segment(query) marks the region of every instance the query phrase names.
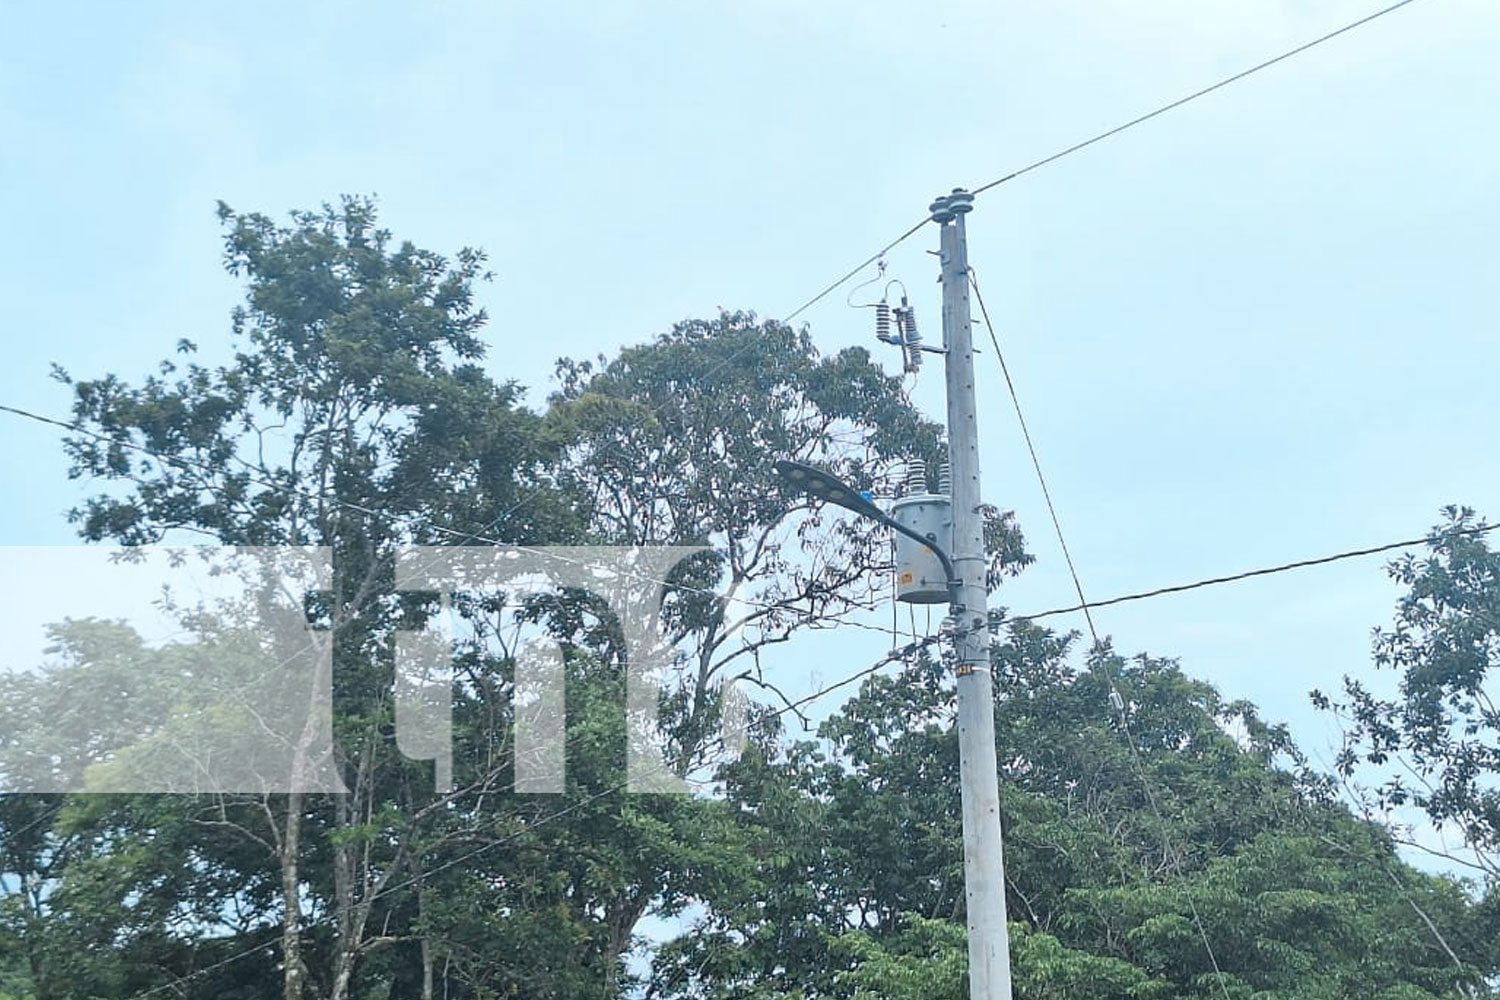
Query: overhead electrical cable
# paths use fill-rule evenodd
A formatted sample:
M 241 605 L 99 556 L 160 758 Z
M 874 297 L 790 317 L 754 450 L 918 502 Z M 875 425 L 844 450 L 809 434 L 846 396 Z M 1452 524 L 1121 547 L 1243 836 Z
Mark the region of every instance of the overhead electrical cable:
M 166 465 L 174 464 L 214 472 L 212 464 L 176 456 L 167 456 L 147 447 L 99 433 L 70 422 L 39 414 L 14 406 L 0 404 L 0 411 L 115 445 L 142 454 Z M 722 595 L 710 588 L 687 587 L 662 578 L 627 572 L 616 572 L 619 577 L 671 589 L 679 593 L 713 597 L 727 604 L 738 604 L 756 611 L 778 611 L 795 615 L 799 609 L 784 603 L 770 603 L 732 595 Z M 587 562 L 561 554 L 548 547 L 511 545 L 492 538 L 429 525 L 430 529 L 452 536 L 460 536 L 460 544 L 475 541 L 540 555 L 570 564 L 588 566 Z M 385 522 L 393 526 L 412 530 L 412 526 L 396 516 L 367 506 L 336 498 L 327 499 L 332 506 L 353 511 Z M 252 476 L 249 481 L 281 494 L 315 500 L 316 496 L 287 485 Z M 844 619 L 837 624 L 889 636 L 894 644 L 900 635 L 897 628 Z M 797 702 L 788 707 L 794 710 Z
M 802 304 L 778 321 L 784 325 L 789 325 L 793 319 L 854 277 L 866 267 L 875 262 L 916 233 L 931 220 L 924 218 Z M 749 352 L 759 342 L 754 338 L 747 338 L 746 342 L 697 378 L 701 382 L 707 380 Z M 533 501 L 531 497 L 523 497 L 512 506 L 489 522 L 482 531 L 486 533 L 494 530 L 504 521 Z M 661 416 L 669 404 L 664 403 L 646 410 L 653 416 Z M 470 540 L 481 540 L 476 536 L 472 536 Z
M 555 551 L 555 547 L 518 545 L 483 535 L 431 524 L 416 526 L 393 514 L 361 504 L 337 498 L 324 498 L 266 478 L 250 476 L 248 482 L 285 495 L 325 503 L 383 521 L 389 525 L 414 530 L 419 527 L 456 540 L 455 544 L 479 543 L 523 551 L 568 564 L 588 567 L 594 564 Z M 74 422 L 65 421 L 6 404 L 0 404 L 0 411 L 92 438 L 146 456 L 164 464 L 215 472 L 219 469 L 211 463 L 183 457 L 166 455 L 134 442 L 93 431 Z M 618 570 L 615 575 L 623 578 L 671 588 L 681 593 L 715 597 L 758 610 L 796 610 L 785 605 L 757 601 L 733 595 L 722 595 L 713 589 L 688 587 L 660 578 Z M 884 632 L 883 628 L 861 624 L 862 627 Z
M 1500 528 L 1500 523 L 1468 529 L 1446 530 L 1427 535 L 1215 577 L 1128 594 L 1098 601 L 1087 601 L 1034 613 L 1011 615 L 1013 619 L 1036 620 L 1235 582 L 1253 577 L 1273 575 L 1358 557 L 1423 545 L 1444 537 L 1459 537 L 1485 534 Z M 73 432 L 87 434 L 144 454 L 160 461 L 207 469 L 209 464 L 161 455 L 135 443 L 119 441 L 67 422 L 1 403 L 0 411 Z M 669 581 L 635 574 L 621 574 L 628 578 L 673 587 L 684 593 L 723 596 L 704 588 L 682 587 Z M 530 547 L 479 537 L 484 543 L 549 554 L 565 562 L 578 562 L 547 551 L 547 547 Z M 332 500 L 332 504 L 396 522 L 393 516 L 348 501 Z M 258 485 L 306 498 L 311 496 L 268 480 L 252 480 Z M 754 608 L 767 609 L 776 606 L 735 596 L 726 600 Z M 892 631 L 886 627 L 856 623 L 857 627 L 888 634 Z M 440 533 L 475 537 L 452 529 L 433 528 Z
M 1134 127 L 1165 113 L 1342 35 L 1416 1 L 1401 1 L 1177 100 L 975 188 L 971 193 L 977 195 Z M 787 324 L 860 273 L 864 269 L 922 229 L 931 220 L 929 216 L 917 222 L 783 317 L 780 322 Z M 711 376 L 748 352 L 754 344 L 753 339 L 722 360 L 703 377 Z M 491 521 L 483 531 L 493 531 L 506 519 L 533 501 L 526 497 Z M 649 411 L 659 415 L 664 406 Z
M 877 261 L 887 253 L 916 233 L 931 221 L 930 217 L 925 217 L 903 233 L 891 241 L 788 314 L 781 322 L 788 323 L 794 318 L 859 274 L 862 270 Z
M 1090 633 L 1096 645 L 1099 640 L 1072 556 L 1068 548 L 1056 509 L 1008 367 L 1004 359 L 996 331 L 987 311 L 974 269 L 970 267 L 969 279 L 1001 371 L 1053 525 L 1062 553 L 1079 601 L 1079 607 L 1084 613 Z
M 14 406 L 0 404 L 0 411 L 110 443 L 143 454 L 164 464 L 173 464 L 213 471 L 211 464 L 174 456 L 166 456 L 144 446 L 103 435 L 73 423 L 42 415 Z M 683 586 L 661 578 L 626 572 L 616 572 L 620 577 L 674 590 L 679 593 L 712 597 L 725 603 L 734 603 L 758 611 L 779 611 L 795 615 L 798 609 L 789 605 L 757 601 L 735 595 L 722 595 L 713 589 Z M 476 541 L 490 545 L 506 547 L 555 559 L 568 564 L 587 566 L 585 561 L 566 556 L 547 547 L 510 545 L 492 538 L 429 525 L 431 529 L 459 539 L 456 544 L 468 544 Z M 334 498 L 328 501 L 333 506 L 350 510 L 409 530 L 413 527 L 394 515 L 360 504 Z M 286 495 L 312 499 L 317 497 L 284 484 L 252 476 L 251 482 Z M 847 619 L 839 624 L 890 636 L 895 654 L 894 642 L 900 637 L 897 629 Z M 784 710 L 794 710 L 800 702 L 792 702 Z M 499 788 L 491 791 L 503 792 L 511 789 Z M 746 675 L 742 675 L 753 683 L 759 683 Z M 825 689 L 812 697 L 822 697 Z
M 1082 603 L 1032 614 L 1012 616 L 1017 619 L 1035 620 L 1205 588 L 1262 576 L 1274 575 L 1305 568 L 1407 548 L 1430 544 L 1445 538 L 1480 536 L 1500 528 L 1498 523 L 1468 528 L 1442 529 L 1423 537 L 1413 538 L 1250 570 L 1227 575 L 1208 578 L 1188 583 L 1161 587 L 1102 600 Z
M 1415 0 L 1400 1 L 1328 33 L 1154 110 L 1034 162 L 973 189 L 971 193 L 977 196 L 991 189 L 1116 135 L 1320 45 L 1415 2 Z
M 1192 93 L 1082 141 L 1074 144 L 972 189 L 971 193 L 976 196 L 1123 132 L 1352 31 L 1410 4 L 1416 0 L 1400 0 L 1393 4 Z M 921 220 L 789 313 L 781 322 L 787 323 L 853 278 L 861 271 L 916 233 L 930 221 L 930 217 Z
M 1000 367 L 1079 601 L 1076 606 L 1037 614 L 1013 616 L 1015 620 L 1034 620 L 1058 614 L 1082 611 L 1096 651 L 1101 647 L 1090 609 L 1278 573 L 1430 543 L 1449 537 L 1475 537 L 1495 530 L 1500 524 L 1437 531 L 1427 536 L 1323 556 L 1095 602 L 1086 599 L 1044 475 L 996 331 L 985 306 L 977 278 L 971 269 L 971 284 Z M 1167 832 L 1166 822 L 1125 707 L 1125 701 L 1111 672 L 1100 663 L 1100 672 L 1109 687 L 1136 770 L 1150 808 L 1160 827 L 1165 854 L 1171 859 L 1178 856 Z M 1205 923 L 1189 888 L 1184 894 L 1190 913 L 1225 1000 L 1230 1000 L 1225 978 L 1214 953 Z M 1453 961 L 1462 966 L 1460 960 L 1427 915 L 1408 895 L 1392 871 L 1386 870 L 1397 888 Z
M 514 834 L 484 845 L 448 861 L 422 874 L 385 887 L 371 898 L 372 902 L 388 893 L 394 892 L 519 839 L 531 830 L 560 818 L 589 804 L 628 790 L 630 784 L 671 770 L 672 765 L 666 761 L 643 774 L 628 778 L 545 816 Z M 895 662 L 906 659 L 941 641 L 946 641 L 948 635 L 930 635 L 890 651 L 874 663 L 829 684 L 762 717 L 762 723 L 782 716 L 873 674 Z M 697 767 L 706 762 L 706 754 L 726 748 L 720 735 L 699 748 Z
M 971 266 L 968 277 L 1011 399 L 1053 526 L 1093 642 L 1092 651 L 1100 673 L 1109 687 L 1112 702 L 1118 714 L 1122 731 L 1150 808 L 1157 821 L 1166 857 L 1174 860 L 1178 855 L 1167 832 L 1167 825 L 1130 722 L 1124 697 L 1112 673 L 1105 665 L 1102 645 L 1086 600 L 1077 570 L 1068 547 L 1054 503 L 1007 364 L 1004 359 L 996 330 L 985 305 L 975 272 Z M 1192 919 L 1224 999 L 1230 1000 L 1223 972 L 1217 960 L 1205 923 L 1189 889 L 1185 894 Z

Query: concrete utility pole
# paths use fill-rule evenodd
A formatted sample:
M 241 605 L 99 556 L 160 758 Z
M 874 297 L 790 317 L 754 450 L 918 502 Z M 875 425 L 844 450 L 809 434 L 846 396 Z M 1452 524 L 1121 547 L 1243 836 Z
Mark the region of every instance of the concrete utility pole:
M 956 629 L 957 688 L 970 989 L 971 1000 L 1013 1000 L 1008 937 L 987 611 L 986 565 L 981 504 L 968 265 L 964 217 L 972 208 L 973 196 L 960 188 L 932 203 L 932 219 L 939 224 L 949 452 L 953 528 L 951 558 L 961 586 L 962 602 L 951 609 Z

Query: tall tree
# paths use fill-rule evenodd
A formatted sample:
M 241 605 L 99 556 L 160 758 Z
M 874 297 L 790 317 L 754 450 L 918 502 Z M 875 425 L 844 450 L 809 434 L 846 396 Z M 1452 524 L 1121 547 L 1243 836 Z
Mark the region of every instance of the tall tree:
M 662 624 L 675 661 L 659 702 L 657 728 L 646 736 L 658 743 L 673 777 L 708 779 L 725 752 L 719 733 L 736 696 L 734 681 L 780 695 L 761 667 L 762 652 L 810 629 L 829 626 L 873 601 L 890 569 L 886 543 L 866 526 L 811 517 L 800 500 L 783 495 L 771 468 L 779 458 L 814 459 L 864 483 L 876 480 L 900 457 L 937 452 L 936 427 L 922 420 L 862 350 L 820 358 L 805 333 L 743 313 L 723 313 L 716 320 L 686 321 L 652 342 L 595 362 L 560 361 L 559 386 L 546 414 L 548 432 L 565 445 L 557 480 L 575 501 L 588 541 L 613 546 L 688 545 L 704 550 L 674 570 L 663 588 Z M 514 615 L 544 623 L 565 650 L 569 669 L 569 790 L 583 799 L 576 821 L 537 839 L 570 838 L 590 861 L 563 883 L 576 901 L 569 909 L 596 984 L 603 970 L 619 967 L 647 913 L 672 916 L 718 886 L 743 881 L 752 865 L 724 802 L 683 797 L 625 795 L 617 749 L 626 736 L 618 714 L 628 657 L 617 619 L 586 594 L 494 602 L 473 619 L 477 638 L 497 645 Z M 471 878 L 447 895 L 494 897 Z
M 390 238 L 367 200 L 347 197 L 337 206 L 293 214 L 289 226 L 221 206 L 227 269 L 247 283 L 247 301 L 232 316 L 236 350 L 229 364 L 163 361 L 158 373 L 133 387 L 114 375 L 72 382 L 80 433 L 69 440 L 74 476 L 117 483 L 73 513 L 84 539 L 134 545 L 197 535 L 224 545 L 325 546 L 337 565 L 332 592 L 314 608 L 335 641 L 337 762 L 350 794 L 314 797 L 296 788 L 283 795 L 195 798 L 181 803 L 197 825 L 221 824 L 264 850 L 279 878 L 283 996 L 298 1000 L 309 990 L 306 912 L 313 891 L 334 930 L 316 987 L 324 996 L 347 997 L 358 960 L 389 937 L 371 925 L 385 885 L 413 865 L 413 843 L 401 826 L 374 835 L 371 822 L 397 803 L 415 813 L 419 804 L 402 800 L 401 764 L 388 737 L 391 673 L 383 651 L 396 620 L 390 608 L 390 546 L 476 530 L 521 541 L 566 530 L 567 510 L 553 501 L 544 467 L 551 454 L 536 418 L 519 407 L 519 388 L 492 380 L 481 368 L 483 311 L 474 304 L 472 284 L 483 275 L 483 254 L 465 248 L 451 260 Z M 190 358 L 196 347 L 184 340 L 178 350 Z

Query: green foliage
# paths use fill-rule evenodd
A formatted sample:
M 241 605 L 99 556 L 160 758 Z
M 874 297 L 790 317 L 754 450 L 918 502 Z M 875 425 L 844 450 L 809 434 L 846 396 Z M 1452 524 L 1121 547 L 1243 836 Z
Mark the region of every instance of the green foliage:
M 1457 883 L 1416 873 L 1397 858 L 1389 838 L 1327 802 L 1321 782 L 1299 778 L 1300 761 L 1280 729 L 1263 724 L 1245 703 L 1224 703 L 1209 685 L 1187 679 L 1171 661 L 1096 651 L 1082 673 L 1065 665 L 1070 640 L 1018 622 L 994 649 L 1001 761 L 1014 972 L 1018 998 L 1237 998 L 1450 997 L 1460 988 L 1482 992 L 1497 965 L 1480 941 L 1485 918 Z M 762 880 L 741 896 L 712 899 L 712 914 L 663 954 L 656 985 L 666 997 L 731 997 L 756 987 L 776 996 L 835 997 L 963 996 L 963 900 L 952 682 L 940 663 L 922 661 L 891 677 L 875 677 L 819 731 L 829 749 L 807 742 L 731 767 L 728 791 L 762 856 Z M 1124 696 L 1123 714 L 1110 703 L 1108 675 Z
M 516 407 L 518 388 L 491 380 L 481 368 L 484 312 L 474 305 L 472 283 L 484 277 L 482 252 L 462 248 L 452 261 L 408 243 L 394 244 L 368 199 L 346 198 L 337 206 L 293 214 L 290 226 L 220 205 L 227 269 L 247 284 L 247 301 L 233 313 L 234 358 L 225 366 L 166 360 L 136 387 L 113 375 L 76 382 L 58 370 L 73 390 L 75 419 L 93 433 L 68 440 L 73 476 L 127 484 L 127 493 L 100 493 L 72 515 L 85 539 L 141 544 L 181 531 L 205 535 L 223 544 L 318 544 L 356 531 L 381 537 L 406 518 L 440 529 L 479 516 L 502 534 L 526 536 L 561 515 L 543 480 L 532 477 L 552 451 L 534 416 Z M 378 511 L 381 517 L 350 520 L 353 507 Z M 505 515 L 524 497 L 528 520 Z M 177 350 L 191 359 L 197 346 L 181 340 Z
M 1399 695 L 1390 699 L 1378 697 L 1360 680 L 1345 677 L 1345 702 L 1337 706 L 1324 694 L 1313 692 L 1315 704 L 1348 718 L 1347 740 L 1337 762 L 1344 778 L 1354 778 L 1362 763 L 1382 767 L 1398 761 L 1404 766 L 1378 790 L 1379 803 L 1387 807 L 1415 804 L 1437 825 L 1455 827 L 1478 856 L 1493 886 L 1500 877 L 1500 794 L 1500 711 L 1494 699 L 1495 676 L 1500 663 L 1500 554 L 1489 547 L 1481 530 L 1485 526 L 1469 508 L 1445 508 L 1446 521 L 1430 533 L 1426 558 L 1407 555 L 1389 565 L 1389 575 L 1408 590 L 1397 604 L 1394 628 L 1375 632 L 1374 663 L 1399 673 Z

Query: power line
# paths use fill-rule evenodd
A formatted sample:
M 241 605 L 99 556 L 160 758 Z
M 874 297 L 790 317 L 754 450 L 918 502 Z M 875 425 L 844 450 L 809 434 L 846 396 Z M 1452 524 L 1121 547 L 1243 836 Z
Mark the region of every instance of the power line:
M 930 221 L 929 217 L 923 219 L 894 239 L 777 322 L 789 326 L 793 319 L 855 276 L 862 270 L 913 235 Z M 699 376 L 699 381 L 706 381 L 749 352 L 759 341 L 751 336 L 746 342 Z M 533 496 L 525 496 L 489 522 L 479 532 L 486 533 L 493 531 L 504 521 L 535 500 Z M 660 417 L 671 402 L 665 402 L 655 407 L 648 408 L 647 412 L 656 417 Z M 481 535 L 477 533 L 468 537 L 470 541 L 483 541 Z
M 1184 592 L 1262 576 L 1266 576 L 1425 544 L 1445 538 L 1483 535 L 1500 528 L 1499 523 L 1471 528 L 1441 530 L 1426 536 L 1290 562 L 1272 566 L 1124 595 L 1099 601 L 1090 602 L 1014 617 L 1032 621 L 1054 616 L 1152 598 L 1168 594 Z
M 498 847 L 511 843 L 538 827 L 553 821 L 594 802 L 626 790 L 632 782 L 671 770 L 671 764 L 664 761 L 643 774 L 626 779 L 543 817 L 517 833 L 477 848 L 424 873 L 420 878 L 426 878 L 468 861 Z M 894 662 L 905 659 L 944 639 L 947 635 L 931 635 L 890 651 L 872 664 L 763 716 L 762 723 L 778 718 L 826 695 L 873 674 Z M 386 887 L 372 897 L 371 901 L 416 883 L 420 879 L 416 876 Z M 698 751 L 700 758 L 716 750 L 726 749 L 722 737 L 712 739 Z
M 0 411 L 87 436 L 143 454 L 165 464 L 176 464 L 214 472 L 212 464 L 175 456 L 167 456 L 131 441 L 116 439 L 69 422 L 0 403 Z M 694 594 L 714 598 L 727 604 L 735 603 L 757 611 L 780 611 L 795 615 L 797 609 L 790 604 L 764 602 L 729 594 L 721 594 L 710 588 L 681 586 L 664 579 L 617 570 L 617 575 L 643 583 L 672 589 L 683 594 Z M 465 533 L 435 525 L 428 525 L 431 529 L 456 538 L 459 545 L 475 542 L 539 554 L 570 564 L 588 566 L 586 561 L 568 557 L 547 547 L 515 546 L 475 533 Z M 331 506 L 351 510 L 398 527 L 412 528 L 395 515 L 336 497 L 326 499 Z M 313 500 L 319 498 L 287 485 L 252 476 L 250 481 L 274 491 Z M 851 620 L 839 623 L 889 636 L 894 644 L 899 635 L 898 630 Z M 816 693 L 812 698 L 819 697 L 851 681 L 847 680 Z M 782 711 L 792 711 L 809 699 L 787 705 Z M 502 792 L 512 790 L 513 786 L 492 790 Z M 892 654 L 900 651 L 893 647 Z
M 175 456 L 169 456 L 127 440 L 121 440 L 87 429 L 74 422 L 65 421 L 6 404 L 0 404 L 0 411 L 132 450 L 163 463 L 181 465 L 207 471 L 216 471 L 212 464 Z M 718 592 L 710 588 L 682 586 L 665 579 L 627 572 L 617 572 L 623 578 L 673 589 L 679 593 L 712 597 L 760 611 L 779 610 L 796 614 L 797 608 L 785 603 L 770 603 Z M 543 555 L 569 564 L 588 566 L 586 561 L 565 556 L 549 547 L 515 545 L 479 534 L 462 532 L 434 525 L 427 525 L 434 531 L 460 538 L 462 542 L 476 542 Z M 411 527 L 395 515 L 336 497 L 323 498 L 328 504 L 382 520 L 397 527 Z M 311 500 L 319 500 L 317 496 L 280 483 L 252 476 L 249 481 L 274 491 Z M 894 640 L 900 637 L 898 629 L 847 619 L 836 624 L 878 633 Z M 821 697 L 825 690 L 814 697 Z
M 1010 396 L 1057 538 L 1089 629 L 1095 645 L 1100 642 L 1075 565 L 1067 545 L 1057 512 L 1046 480 L 1012 379 L 1001 349 L 995 327 L 991 321 L 977 281 L 977 275 L 971 266 L 969 276 L 981 314 Z
M 1406 6 L 1416 0 L 1400 0 L 1391 5 L 1176 100 L 1029 164 L 1019 169 L 972 189 L 972 195 L 977 195 L 1123 132 L 1327 42 Z M 930 221 L 930 217 L 922 220 L 788 314 L 782 322 L 787 323 L 835 290 L 892 249 L 914 234 Z
M 972 194 L 977 195 L 1150 120 L 1342 35 L 1410 4 L 1415 0 L 1400 1 L 1329 33 L 1319 37 L 1152 111 L 1062 150 L 973 189 Z
M 5 831 L 5 837 L 9 840 L 17 840 L 43 823 L 55 820 L 62 807 L 59 805 L 49 810 L 45 810 L 39 815 L 15 831 Z
M 91 430 L 76 423 L 48 416 L 7 404 L 0 404 L 0 411 L 130 450 L 167 465 L 185 466 L 205 471 L 217 471 L 213 464 L 179 456 L 170 456 L 131 441 L 116 438 Z M 618 575 L 641 582 L 672 588 L 681 593 L 712 597 L 758 610 L 781 610 L 792 614 L 798 609 L 784 604 L 763 602 L 733 595 L 722 595 L 710 588 L 681 586 L 664 579 L 621 571 Z M 430 530 L 466 541 L 474 541 L 543 555 L 574 565 L 588 565 L 585 561 L 565 556 L 547 547 L 515 545 L 481 535 L 428 524 Z M 914 646 L 924 647 L 937 639 L 928 636 L 919 642 L 894 649 L 877 665 L 827 687 L 774 713 L 778 715 L 823 696 L 910 652 Z M 332 506 L 353 511 L 405 529 L 413 527 L 394 514 L 340 498 L 322 498 Z M 273 491 L 313 501 L 321 498 L 286 484 L 251 475 L 249 481 Z M 893 639 L 899 638 L 899 630 L 857 621 L 845 621 L 840 624 L 878 633 Z
M 1127 130 L 1351 31 L 1409 4 L 1415 0 L 1400 0 L 1398 2 L 1186 96 L 973 189 L 972 194 L 977 195 Z M 925 217 L 790 312 L 780 322 L 787 324 L 924 227 L 932 219 Z M 530 502 L 531 498 L 524 498 L 513 507 L 495 519 L 484 531 L 493 530 L 500 522 Z M 708 373 L 712 375 L 751 349 L 752 342 L 741 347 Z
M 175 991 L 185 984 L 201 978 L 211 973 L 259 953 L 277 948 L 282 943 L 280 937 L 230 955 L 205 967 L 193 971 L 184 976 L 134 995 L 138 1000 L 169 991 Z M 317 925 L 309 924 L 308 929 Z
M 974 272 L 971 267 L 970 281 L 1018 419 L 1079 603 L 1073 607 L 1015 617 L 1024 620 L 1034 620 L 1058 614 L 1082 611 L 1097 654 L 1101 654 L 1099 669 L 1111 692 L 1124 736 L 1150 809 L 1158 823 L 1164 848 L 1171 860 L 1178 856 L 1168 837 L 1166 822 L 1127 713 L 1124 699 L 1113 675 L 1103 660 L 1099 638 L 1090 609 L 1329 563 L 1423 544 L 1439 537 L 1476 536 L 1493 530 L 1500 525 L 1481 526 L 1470 529 L 1456 529 L 1419 539 L 1412 539 L 1355 550 L 1180 585 L 1176 585 L 1091 603 L 1086 599 L 1021 407 L 1018 396 Z M 1217 960 L 1203 919 L 1189 888 L 1183 895 L 1224 999 L 1230 1000 L 1224 974 Z M 1408 897 L 1409 902 L 1452 957 L 1456 958 L 1421 909 Z
M 206 471 L 217 471 L 213 464 L 177 456 L 168 456 L 134 442 L 110 437 L 79 425 L 6 404 L 0 404 L 0 411 L 116 445 L 168 464 L 178 464 Z M 615 575 L 638 582 L 669 588 L 678 593 L 712 597 L 730 604 L 737 604 L 755 611 L 779 611 L 794 615 L 798 609 L 792 603 L 759 601 L 731 594 L 720 594 L 711 588 L 686 586 L 657 577 L 617 570 Z M 426 528 L 454 539 L 453 545 L 480 544 L 498 546 L 539 555 L 571 565 L 590 566 L 586 561 L 564 555 L 547 546 L 527 546 L 508 543 L 477 532 L 465 532 L 427 523 Z M 391 525 L 410 529 L 412 526 L 393 514 L 338 498 L 324 498 L 328 504 L 382 520 Z M 286 485 L 251 475 L 249 481 L 271 490 L 309 500 L 319 500 L 316 496 Z M 838 624 L 883 634 L 895 640 L 900 637 L 898 629 L 846 619 Z
M 1073 560 L 1067 545 L 1057 512 L 1011 376 L 1000 346 L 997 333 L 987 311 L 975 272 L 971 266 L 968 276 L 1007 388 L 1070 575 L 1093 642 L 1092 650 L 1099 658 L 1098 667 L 1111 693 L 1111 700 L 1119 716 L 1121 728 L 1150 808 L 1157 821 L 1164 849 L 1170 860 L 1178 856 L 1167 832 L 1167 826 L 1129 720 L 1124 698 L 1113 675 L 1103 658 L 1103 649 Z M 1225 1000 L 1230 1000 L 1224 975 L 1210 941 L 1207 929 L 1190 891 L 1186 896 L 1192 919 Z
M 787 323 L 858 274 L 866 267 L 878 260 L 892 249 L 913 235 L 931 221 L 930 216 L 924 218 L 819 292 L 787 315 L 782 322 Z
M 166 465 L 175 465 L 210 472 L 220 471 L 214 464 L 180 456 L 165 455 L 146 446 L 91 430 L 76 423 L 58 419 L 6 404 L 0 404 L 0 411 L 85 436 L 144 455 Z M 389 525 L 414 530 L 414 525 L 391 513 L 336 497 L 320 497 L 285 484 L 251 475 L 248 481 L 272 491 L 341 508 L 383 521 Z M 455 545 L 478 543 L 524 551 L 568 564 L 589 567 L 591 563 L 555 552 L 554 547 L 517 545 L 474 532 L 466 532 L 426 522 L 426 529 L 454 540 Z M 623 571 L 616 571 L 617 576 L 639 582 L 672 588 L 680 593 L 713 597 L 757 610 L 784 610 L 793 613 L 796 609 L 785 604 L 768 603 L 728 594 L 722 595 L 709 588 L 683 586 L 664 579 Z M 860 626 L 881 631 L 877 626 Z
M 1077 143 L 973 189 L 972 194 L 977 195 L 1148 121 L 1340 36 L 1410 4 L 1416 0 L 1400 1 L 1312 40 L 1138 117 Z M 786 315 L 782 322 L 787 323 L 834 291 L 882 256 L 917 232 L 931 220 L 930 216 L 921 220 Z
M 215 472 L 213 464 L 177 456 L 169 456 L 131 441 L 118 439 L 93 431 L 74 422 L 65 421 L 6 404 L 0 404 L 0 411 L 85 436 L 133 451 L 169 465 L 174 464 Z M 645 583 L 671 588 L 681 593 L 712 597 L 756 610 L 780 610 L 791 613 L 797 610 L 787 604 L 758 601 L 734 595 L 722 595 L 709 588 L 683 586 L 664 579 L 620 571 L 619 576 Z M 379 519 L 398 527 L 412 527 L 393 514 L 339 498 L 321 498 L 284 484 L 253 476 L 248 480 L 273 491 L 310 500 L 322 500 L 334 506 Z M 549 547 L 515 545 L 477 533 L 465 532 L 429 524 L 431 530 L 459 539 L 459 543 L 476 542 L 539 554 L 570 564 L 588 566 L 585 561 L 565 556 Z M 842 624 L 899 639 L 898 629 L 846 620 Z
M 1030 614 L 1010 616 L 1015 619 L 1036 620 L 1224 584 L 1254 577 L 1270 575 L 1424 544 L 1436 537 L 1480 535 L 1500 528 L 1499 524 L 1467 529 L 1456 529 L 1422 537 L 1340 552 L 1247 571 L 1148 590 L 1097 601 L 1082 600 L 1077 604 Z M 0 411 L 119 445 L 162 461 L 212 470 L 208 463 L 162 455 L 132 442 L 120 441 L 67 422 L 1 403 Z M 673 587 L 684 593 L 718 597 L 756 609 L 769 609 L 777 606 L 736 596 L 726 596 L 705 588 L 681 587 L 668 581 L 634 574 L 620 574 L 632 579 Z M 576 564 L 581 562 L 549 551 L 548 547 L 520 546 L 490 538 L 430 525 L 434 531 L 489 544 L 545 554 L 562 561 Z M 347 501 L 332 499 L 331 504 L 398 523 L 393 515 Z M 252 479 L 257 485 L 307 498 L 312 496 L 268 480 Z M 859 627 L 890 635 L 893 630 L 878 626 L 855 623 Z

